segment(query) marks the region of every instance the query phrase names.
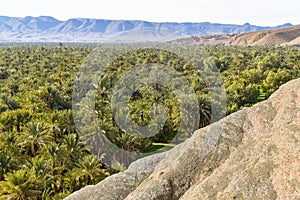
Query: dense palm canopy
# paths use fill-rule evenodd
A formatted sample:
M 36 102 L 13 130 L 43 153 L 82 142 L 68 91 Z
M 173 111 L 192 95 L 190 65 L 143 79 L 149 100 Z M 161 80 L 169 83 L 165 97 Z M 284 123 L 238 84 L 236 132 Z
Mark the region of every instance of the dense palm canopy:
M 88 54 L 93 50 L 94 45 L 52 45 L 4 45 L 0 47 L 0 199 L 22 200 L 33 199 L 62 199 L 69 194 L 89 184 L 95 184 L 116 171 L 100 161 L 100 157 L 105 155 L 93 155 L 90 146 L 82 138 L 81 131 L 76 127 L 73 119 L 72 104 L 72 93 L 76 75 Z M 120 79 L 128 87 L 134 86 L 134 79 L 122 79 L 133 67 L 156 63 L 176 70 L 180 76 L 184 76 L 196 95 L 199 109 L 199 119 L 197 128 L 205 126 L 212 122 L 212 106 L 218 107 L 218 96 L 209 89 L 207 81 L 214 82 L 206 71 L 215 66 L 221 75 L 226 92 L 227 104 L 227 115 L 246 106 L 250 106 L 268 97 L 282 84 L 292 79 L 300 77 L 300 49 L 295 47 L 236 47 L 214 46 L 177 46 L 179 52 L 197 55 L 200 51 L 206 56 L 199 56 L 199 65 L 202 71 L 195 67 L 194 63 L 177 54 L 155 48 L 139 49 L 132 51 L 120 56 L 108 66 L 106 73 L 99 77 L 98 84 L 93 85 L 96 89 L 95 110 L 97 121 L 106 137 L 113 143 L 124 150 L 137 153 L 151 151 L 156 143 L 178 143 L 190 136 L 192 132 L 177 134 L 184 113 L 189 111 L 187 107 L 181 108 L 182 102 L 169 87 L 176 87 L 176 82 L 180 84 L 180 77 L 174 76 L 173 82 L 175 86 L 168 87 L 154 83 L 137 86 L 132 94 L 124 95 L 123 89 L 112 91 Z M 120 128 L 115 121 L 116 116 L 122 119 L 122 115 L 126 116 L 140 127 L 158 128 L 158 133 L 150 137 L 142 138 L 143 132 Z M 116 112 L 111 106 L 112 92 L 117 96 L 119 105 L 129 100 L 128 113 L 121 109 Z M 156 113 L 164 113 L 166 116 L 164 124 L 152 123 L 152 116 Z M 87 91 L 86 87 L 77 92 Z M 191 123 L 193 118 L 186 121 Z

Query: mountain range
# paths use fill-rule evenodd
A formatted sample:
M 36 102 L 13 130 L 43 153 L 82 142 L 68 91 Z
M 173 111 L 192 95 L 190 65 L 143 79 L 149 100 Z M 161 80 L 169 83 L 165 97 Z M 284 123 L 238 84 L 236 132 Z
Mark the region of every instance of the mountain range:
M 289 23 L 274 27 L 266 26 L 257 26 L 246 23 L 244 25 L 224 24 L 204 22 L 200 23 L 188 23 L 164 22 L 160 23 L 156 22 L 150 22 L 138 20 L 117 20 L 95 19 L 76 18 L 65 21 L 61 21 L 49 16 L 44 16 L 34 17 L 28 16 L 23 18 L 17 17 L 0 16 L 0 42 L 103 42 L 107 41 L 111 42 L 127 40 L 130 35 L 131 39 L 139 38 L 139 40 L 144 41 L 149 40 L 149 41 L 178 39 L 183 37 L 208 35 L 215 34 L 232 34 L 268 30 L 275 28 L 289 27 L 293 25 Z

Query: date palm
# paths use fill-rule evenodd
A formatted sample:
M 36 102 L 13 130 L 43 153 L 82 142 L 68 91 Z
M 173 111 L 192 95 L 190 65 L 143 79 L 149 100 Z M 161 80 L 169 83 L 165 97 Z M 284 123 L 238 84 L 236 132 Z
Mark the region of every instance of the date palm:
M 34 180 L 31 174 L 26 170 L 17 170 L 19 171 L 15 171 L 12 173 L 8 173 L 5 177 L 5 181 L 1 181 L 0 184 L 0 199 L 5 200 L 33 200 L 38 199 L 38 195 L 41 194 L 41 191 L 36 189 L 35 187 Z
M 198 95 L 199 111 L 200 116 L 199 127 L 201 128 L 206 126 L 210 123 L 211 115 L 211 103 L 209 97 L 210 96 L 204 95 Z
M 105 178 L 104 172 L 102 168 L 101 170 L 102 165 L 97 157 L 97 156 L 92 155 L 88 155 L 81 158 L 78 162 L 77 167 L 72 170 L 71 173 L 72 178 L 73 176 L 73 182 L 74 180 L 78 188 L 88 185 L 97 183 Z
M 3 181 L 4 179 L 4 175 L 12 169 L 12 157 L 7 154 L 7 152 L 3 151 L 4 152 L 0 152 L 0 181 Z
M 70 170 L 67 166 L 67 165 L 70 161 L 67 156 L 66 150 L 63 146 L 53 142 L 50 143 L 46 145 L 48 146 L 43 147 L 42 151 L 45 158 L 49 160 L 50 166 L 50 170 L 49 177 L 48 181 L 49 180 L 51 187 L 55 194 L 59 192 L 62 189 L 63 185 L 62 181 L 62 177 L 66 171 Z
M 77 134 L 68 134 L 63 137 L 61 141 L 62 145 L 66 148 L 66 152 L 73 161 L 77 160 L 83 154 L 87 153 L 89 152 L 87 147 L 85 145 L 80 139 L 79 135 Z
M 31 170 L 34 172 L 35 177 L 39 177 L 43 179 L 44 180 L 46 180 L 49 175 L 50 171 L 51 171 L 50 166 L 50 161 L 48 160 L 43 156 L 41 157 L 37 156 L 33 158 L 31 158 L 29 159 L 26 166 L 26 169 Z
M 19 146 L 24 149 L 27 155 L 35 156 L 36 155 L 38 150 L 47 143 L 50 139 L 48 134 L 47 133 L 47 128 L 44 124 L 34 121 L 31 122 L 30 121 L 24 129 L 23 137 L 21 138 L 20 136 L 19 141 Z

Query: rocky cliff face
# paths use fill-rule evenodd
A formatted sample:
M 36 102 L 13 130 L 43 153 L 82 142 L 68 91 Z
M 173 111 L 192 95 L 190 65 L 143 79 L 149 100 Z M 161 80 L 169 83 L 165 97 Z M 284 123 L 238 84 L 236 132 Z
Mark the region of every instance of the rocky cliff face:
M 195 132 L 191 138 L 167 152 L 144 158 L 132 163 L 127 171 L 109 177 L 95 186 L 88 186 L 70 196 L 65 200 L 115 200 L 119 199 L 134 200 L 170 200 L 227 199 L 245 199 L 249 200 L 266 199 L 278 199 L 291 200 L 300 199 L 300 95 L 300 78 L 284 85 L 266 101 L 258 104 L 250 108 L 246 108 L 227 117 L 220 121 Z

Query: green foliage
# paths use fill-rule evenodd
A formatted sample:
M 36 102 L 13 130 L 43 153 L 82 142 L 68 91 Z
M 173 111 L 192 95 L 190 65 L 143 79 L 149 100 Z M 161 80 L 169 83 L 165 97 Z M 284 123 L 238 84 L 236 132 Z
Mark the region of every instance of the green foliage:
M 53 45 L 43 46 L 0 46 L 0 199 L 62 199 L 71 193 L 89 184 L 95 184 L 106 177 L 120 170 L 120 166 L 112 166 L 115 170 L 101 163 L 96 156 L 91 155 L 89 148 L 82 139 L 74 123 L 71 105 L 73 86 L 76 75 L 85 58 L 93 49 L 93 45 L 71 45 L 62 47 Z M 151 124 L 151 112 L 160 112 L 160 105 L 168 112 L 166 122 L 155 136 L 145 139 L 135 136 L 142 133 L 125 132 L 115 124 L 111 103 L 112 89 L 120 78 L 135 66 L 157 63 L 176 70 L 180 75 L 185 77 L 197 95 L 200 111 L 199 127 L 203 127 L 209 124 L 211 119 L 211 108 L 213 101 L 212 95 L 209 91 L 206 81 L 215 82 L 206 71 L 216 65 L 222 76 L 227 95 L 227 115 L 246 106 L 250 106 L 268 97 L 281 85 L 292 79 L 300 77 L 300 49 L 295 47 L 263 47 L 185 46 L 177 48 L 187 58 L 189 53 L 197 55 L 201 52 L 204 56 L 199 57 L 199 64 L 203 71 L 199 72 L 192 63 L 175 54 L 157 49 L 138 49 L 117 58 L 114 62 L 110 63 L 105 74 L 99 78 L 95 106 L 97 119 L 109 139 L 119 147 L 128 151 L 142 152 L 164 151 L 173 147 L 161 143 L 168 143 L 173 140 L 175 144 L 186 138 L 179 138 L 177 133 L 184 110 L 180 109 L 180 102 L 168 88 L 155 84 L 149 84 L 137 88 L 134 94 L 129 94 L 129 116 L 136 124 L 143 126 Z M 121 94 L 119 99 L 125 98 Z M 207 76 L 205 81 L 202 76 Z M 178 77 L 174 77 L 175 83 Z
M 21 199 L 62 199 L 82 187 L 89 184 L 95 184 L 115 171 L 103 166 L 97 157 L 91 155 L 89 150 L 82 141 L 75 127 L 71 106 L 72 85 L 74 80 L 75 74 L 84 58 L 92 49 L 88 46 L 77 46 L 66 48 L 61 48 L 53 46 L 44 47 L 40 46 L 9 46 L 0 48 L 0 89 L 1 93 L 0 97 L 0 199 L 10 199 L 14 200 Z M 87 178 L 78 178 L 77 172 L 82 172 Z
M 5 181 L 1 181 L 0 184 L 0 193 L 2 194 L 1 199 L 12 199 L 16 200 L 21 199 L 38 199 L 38 195 L 42 192 L 37 189 L 36 188 L 34 175 L 33 177 L 29 170 L 18 170 L 11 173 L 8 173 L 5 177 Z
M 182 122 L 183 114 L 190 112 L 183 106 L 185 102 L 179 102 L 171 88 L 180 88 L 182 83 L 181 77 L 185 77 L 191 84 L 194 91 L 198 94 L 201 119 L 199 122 L 199 127 L 203 127 L 209 124 L 210 120 L 210 100 L 208 93 L 207 87 L 204 80 L 200 75 L 199 69 L 179 55 L 164 50 L 152 48 L 138 49 L 120 56 L 108 65 L 106 72 L 99 79 L 99 83 L 96 87 L 97 91 L 95 106 L 97 113 L 97 117 L 107 137 L 115 144 L 124 150 L 136 152 L 148 152 L 153 142 L 163 142 L 168 143 L 174 140 L 174 137 L 178 132 Z M 171 85 L 167 88 L 158 84 L 148 84 L 142 85 L 136 88 L 135 77 L 122 78 L 126 75 L 130 74 L 131 70 L 135 68 L 135 76 L 142 76 L 146 73 L 153 73 L 152 69 L 157 69 L 160 65 L 164 67 L 165 72 L 168 73 L 168 69 L 175 69 L 179 73 L 172 77 Z M 115 119 L 130 119 L 136 124 L 143 127 L 148 125 L 148 130 L 158 130 L 158 133 L 153 136 L 145 135 L 145 132 L 134 129 L 123 129 L 118 127 Z M 151 115 L 160 113 L 162 110 L 166 111 L 166 120 L 165 124 L 151 123 Z M 186 130 L 184 137 L 178 138 L 176 135 L 175 142 L 178 143 L 186 139 L 192 133 Z M 118 101 L 116 107 L 121 109 L 116 113 L 116 109 L 111 107 L 113 93 Z M 122 106 L 129 96 L 129 117 L 126 111 Z M 124 88 L 134 92 L 131 94 L 124 93 Z M 136 69 L 137 66 L 144 66 L 143 70 Z M 116 85 L 126 86 L 119 89 Z M 190 118 L 187 122 L 194 122 Z M 185 124 L 186 128 L 191 125 Z M 157 78 L 160 75 L 156 74 Z

